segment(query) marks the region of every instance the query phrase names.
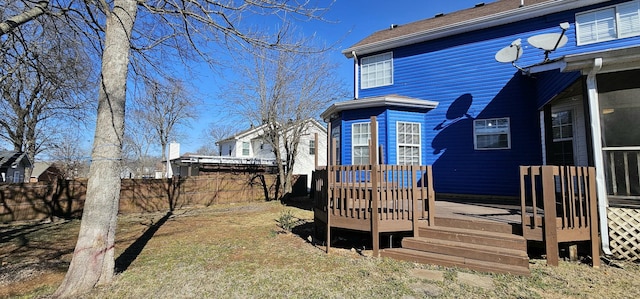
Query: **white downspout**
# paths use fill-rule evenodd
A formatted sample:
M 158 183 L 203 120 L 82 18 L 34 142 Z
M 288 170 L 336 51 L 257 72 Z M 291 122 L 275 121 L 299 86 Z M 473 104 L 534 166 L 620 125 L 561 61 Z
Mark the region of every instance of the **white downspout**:
M 359 63 L 358 58 L 355 51 L 352 51 L 351 53 L 354 58 L 354 98 L 357 99 L 359 98 Z
M 604 254 L 611 255 L 609 244 L 608 222 L 607 213 L 608 201 L 607 196 L 602 145 L 602 140 L 599 103 L 596 76 L 602 67 L 602 58 L 594 58 L 593 68 L 589 72 L 586 80 L 591 121 L 592 141 L 594 156 L 594 160 L 596 171 L 596 183 L 598 203 L 598 209 L 600 221 L 601 241 Z

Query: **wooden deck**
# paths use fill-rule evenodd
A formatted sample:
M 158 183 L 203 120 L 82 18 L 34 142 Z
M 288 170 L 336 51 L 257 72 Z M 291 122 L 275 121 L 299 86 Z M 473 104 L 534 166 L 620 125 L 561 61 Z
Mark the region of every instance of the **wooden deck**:
M 374 254 L 378 255 L 379 234 L 383 232 L 400 232 L 417 230 L 417 224 L 420 220 L 433 222 L 431 211 L 435 202 L 435 197 L 430 166 L 365 165 L 354 165 L 352 166 L 330 166 L 326 169 L 315 171 L 314 176 L 314 212 L 316 221 L 322 222 L 329 227 L 343 228 L 373 233 Z M 327 239 L 330 240 L 330 229 L 327 229 Z
M 430 166 L 363 165 L 359 166 L 331 166 L 314 173 L 314 212 L 316 224 L 325 227 L 326 240 L 331 240 L 331 228 L 340 228 L 371 233 L 374 256 L 384 256 L 419 262 L 470 268 L 481 271 L 512 273 L 522 275 L 528 275 L 527 241 L 542 241 L 546 246 L 549 265 L 558 265 L 558 244 L 562 242 L 590 241 L 594 268 L 599 265 L 599 250 L 593 168 L 579 167 L 537 166 L 521 167 L 521 205 L 498 205 L 441 201 L 436 202 Z M 413 235 L 402 240 L 402 248 L 380 250 L 380 233 L 402 233 Z

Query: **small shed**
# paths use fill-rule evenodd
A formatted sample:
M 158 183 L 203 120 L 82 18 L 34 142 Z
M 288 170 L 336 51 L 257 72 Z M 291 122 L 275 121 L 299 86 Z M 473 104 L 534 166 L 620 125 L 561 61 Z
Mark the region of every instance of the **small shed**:
M 27 156 L 25 152 L 11 151 L 0 151 L 0 182 L 5 183 L 20 183 L 25 182 L 25 174 L 26 170 L 32 167 L 32 163 Z

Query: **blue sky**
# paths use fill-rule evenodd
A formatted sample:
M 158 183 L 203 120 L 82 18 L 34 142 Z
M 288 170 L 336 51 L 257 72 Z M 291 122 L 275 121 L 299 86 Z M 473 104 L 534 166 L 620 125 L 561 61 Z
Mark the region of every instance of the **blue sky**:
M 400 25 L 423 19 L 430 18 L 439 13 L 448 13 L 472 7 L 482 1 L 474 0 L 451 0 L 447 1 L 433 0 L 337 0 L 325 17 L 333 22 L 311 22 L 298 24 L 304 33 L 309 35 L 315 33 L 318 38 L 323 40 L 328 44 L 337 43 L 335 49 L 329 56 L 332 61 L 338 64 L 339 77 L 346 82 L 347 86 L 352 90 L 353 74 L 353 61 L 342 55 L 341 51 L 347 48 L 376 31 L 388 28 L 392 24 Z M 218 88 L 217 83 L 207 79 L 216 76 L 212 74 L 205 75 L 199 80 L 194 80 L 203 95 L 207 112 L 203 113 L 198 120 L 193 122 L 187 137 L 180 140 L 181 146 L 181 154 L 195 151 L 206 141 L 202 139 L 202 131 L 208 127 L 209 123 L 226 118 L 226 114 L 216 102 L 218 96 L 214 93 Z

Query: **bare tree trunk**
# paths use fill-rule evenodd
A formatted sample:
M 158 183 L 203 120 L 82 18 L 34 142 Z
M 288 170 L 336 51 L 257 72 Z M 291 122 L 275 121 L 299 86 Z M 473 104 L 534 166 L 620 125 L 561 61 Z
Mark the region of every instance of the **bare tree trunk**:
M 131 32 L 137 12 L 136 0 L 116 0 L 112 11 L 107 17 L 105 46 L 102 59 L 102 77 L 99 95 L 98 113 L 86 199 L 79 235 L 70 266 L 62 283 L 53 297 L 74 297 L 87 291 L 98 285 L 108 283 L 112 280 L 115 266 L 114 253 L 115 233 L 121 184 L 119 172 L 124 131 L 124 121 L 126 94 L 127 69 L 129 61 L 130 41 Z

